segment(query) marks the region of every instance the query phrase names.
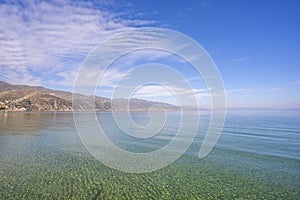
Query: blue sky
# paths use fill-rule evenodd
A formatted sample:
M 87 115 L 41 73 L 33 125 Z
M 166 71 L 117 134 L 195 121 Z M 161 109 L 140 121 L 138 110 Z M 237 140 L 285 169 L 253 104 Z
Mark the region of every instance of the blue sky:
M 69 1 L 1 1 L 0 6 L 0 80 L 15 84 L 41 85 L 49 88 L 56 89 L 72 90 L 75 77 L 84 58 L 98 45 L 113 34 L 128 29 L 132 29 L 140 27 L 162 27 L 172 29 L 183 33 L 194 39 L 206 49 L 218 67 L 222 77 L 226 91 L 228 107 L 245 107 L 291 109 L 295 108 L 300 109 L 300 61 L 299 56 L 300 36 L 300 3 L 296 1 L 216 1 L 212 0 L 184 1 L 94 1 Z M 174 103 L 174 97 L 167 98 L 168 94 L 153 96 L 151 92 L 164 94 L 164 88 L 154 86 L 144 87 L 137 97 Z M 205 86 L 201 81 L 191 78 L 193 74 L 186 69 L 187 76 L 192 86 L 199 96 L 199 102 L 207 103 L 209 98 Z M 110 97 L 109 85 L 125 74 L 116 68 L 109 71 L 103 81 L 110 84 L 99 94 Z

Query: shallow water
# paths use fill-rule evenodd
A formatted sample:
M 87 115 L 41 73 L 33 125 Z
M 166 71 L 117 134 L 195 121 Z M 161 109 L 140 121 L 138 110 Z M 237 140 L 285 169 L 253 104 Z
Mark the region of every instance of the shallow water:
M 0 112 L 0 199 L 56 199 L 60 198 L 71 199 L 149 199 L 189 199 L 193 198 L 206 199 L 222 198 L 229 199 L 235 198 L 258 199 L 264 198 L 273 199 L 298 199 L 300 194 L 300 113 L 294 112 L 228 112 L 224 129 L 217 144 L 211 153 L 204 159 L 199 159 L 197 155 L 208 126 L 209 116 L 205 114 L 201 115 L 200 126 L 194 141 L 186 153 L 179 159 L 166 168 L 146 174 L 131 174 L 118 171 L 107 167 L 92 157 L 83 146 L 75 129 L 72 113 L 51 113 Z M 138 152 L 147 152 L 156 150 L 167 144 L 174 137 L 180 123 L 180 113 L 169 113 L 163 131 L 149 139 L 137 139 L 127 135 L 119 129 L 113 121 L 112 113 L 98 113 L 97 117 L 101 126 L 109 138 L 119 147 L 129 151 Z M 131 113 L 131 117 L 139 126 L 145 126 L 151 121 L 147 113 Z M 188 132 L 196 124 L 192 121 L 184 126 L 184 131 Z M 90 115 L 86 113 L 82 117 Z M 126 113 L 118 113 L 122 116 Z

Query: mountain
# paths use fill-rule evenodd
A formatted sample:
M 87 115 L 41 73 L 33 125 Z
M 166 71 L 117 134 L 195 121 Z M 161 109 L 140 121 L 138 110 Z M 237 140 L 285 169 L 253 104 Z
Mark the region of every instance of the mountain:
M 58 90 L 53 90 L 38 86 L 18 85 L 14 85 L 10 84 L 0 81 L 0 110 L 17 111 L 72 111 L 73 109 L 76 111 L 126 111 L 126 106 L 129 105 L 129 111 L 148 111 L 151 107 L 151 110 L 156 111 L 171 111 L 180 110 L 180 107 L 165 103 L 160 102 L 156 102 L 133 98 L 128 100 L 129 99 L 114 99 L 112 100 L 108 98 L 97 96 L 88 96 L 80 94 L 74 94 L 70 92 Z M 76 106 L 72 107 L 72 99 L 73 95 L 76 95 Z

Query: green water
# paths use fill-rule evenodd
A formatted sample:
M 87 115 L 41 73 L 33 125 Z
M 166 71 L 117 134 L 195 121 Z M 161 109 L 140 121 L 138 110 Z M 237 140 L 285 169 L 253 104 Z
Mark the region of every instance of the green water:
M 198 134 L 190 148 L 181 158 L 167 167 L 150 173 L 140 174 L 133 174 L 121 172 L 107 167 L 95 159 L 89 154 L 81 143 L 74 126 L 72 113 L 6 113 L 2 112 L 0 125 L 0 199 L 300 199 L 300 113 L 250 113 L 242 114 L 236 113 L 228 114 L 224 130 L 215 148 L 205 159 L 198 159 L 197 154 L 207 126 L 207 118 L 202 117 L 201 126 Z M 146 141 L 141 145 L 140 141 L 124 136 L 112 121 L 111 113 L 99 113 L 100 124 L 107 130 L 111 132 L 111 139 L 122 147 L 135 151 L 145 148 L 141 151 L 157 148 L 171 138 L 174 131 L 173 127 L 177 127 L 178 114 L 173 113 L 170 117 L 175 119 L 168 124 L 168 132 L 163 133 L 164 140 Z M 141 113 L 135 113 L 133 117 L 146 122 L 148 115 Z

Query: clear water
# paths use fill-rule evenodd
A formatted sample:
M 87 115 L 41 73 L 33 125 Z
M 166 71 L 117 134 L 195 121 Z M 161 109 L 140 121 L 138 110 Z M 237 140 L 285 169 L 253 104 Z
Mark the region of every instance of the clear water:
M 265 198 L 272 199 L 296 199 L 300 197 L 300 112 L 277 112 L 228 112 L 223 132 L 217 144 L 211 153 L 204 159 L 197 158 L 198 152 L 208 124 L 209 116 L 204 113 L 201 117 L 199 130 L 192 145 L 182 157 L 168 167 L 151 173 L 141 174 L 129 174 L 110 169 L 92 157 L 82 145 L 75 129 L 72 113 L 50 113 L 0 112 L 0 199 L 135 199 L 207 199 L 221 198 L 230 199 L 234 198 L 259 199 Z M 113 121 L 111 113 L 97 113 L 99 122 L 112 141 L 123 149 L 135 152 L 146 152 L 155 150 L 167 144 L 173 137 L 180 123 L 180 113 L 168 113 L 168 119 L 162 132 L 151 139 L 137 139 L 123 133 Z M 149 117 L 147 113 L 130 113 L 137 124 L 143 126 L 149 123 Z M 195 124 L 191 120 L 190 124 L 185 124 L 186 131 Z M 90 114 L 82 114 L 83 118 Z

